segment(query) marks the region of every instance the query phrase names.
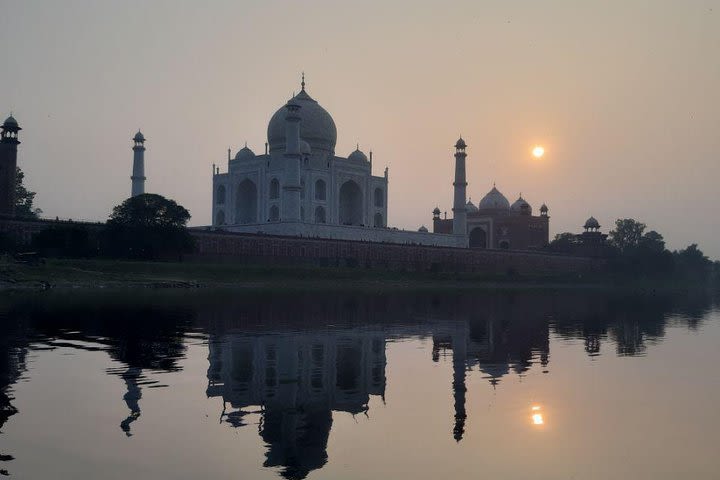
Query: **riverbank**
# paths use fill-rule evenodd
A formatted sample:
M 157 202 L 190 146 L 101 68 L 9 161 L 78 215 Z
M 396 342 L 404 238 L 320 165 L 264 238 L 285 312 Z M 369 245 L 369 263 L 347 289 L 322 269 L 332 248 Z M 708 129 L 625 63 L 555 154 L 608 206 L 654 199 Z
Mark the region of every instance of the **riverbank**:
M 375 289 L 404 288 L 474 288 L 500 286 L 510 288 L 556 285 L 571 286 L 595 286 L 604 283 L 598 278 L 584 278 L 576 275 L 554 276 L 530 276 L 444 273 L 436 272 L 406 272 L 369 269 L 302 266 L 259 266 L 224 263 L 148 262 L 95 259 L 48 259 L 37 265 L 18 263 L 8 260 L 0 262 L 0 290 L 94 289 L 125 288 L 204 288 L 306 289 L 311 288 L 336 289 L 358 288 Z
M 99 259 L 48 259 L 37 265 L 18 263 L 7 259 L 0 262 L 0 291 L 15 291 L 82 289 L 123 289 L 132 288 L 155 289 L 202 289 L 215 288 L 246 289 L 338 290 L 351 289 L 379 290 L 398 289 L 462 289 L 495 288 L 511 289 L 526 288 L 631 288 L 636 290 L 688 288 L 695 285 L 674 281 L 629 281 L 618 284 L 617 280 L 599 274 L 592 277 L 579 275 L 531 276 L 428 272 L 406 272 L 364 269 L 302 266 L 255 266 L 232 263 L 147 262 Z

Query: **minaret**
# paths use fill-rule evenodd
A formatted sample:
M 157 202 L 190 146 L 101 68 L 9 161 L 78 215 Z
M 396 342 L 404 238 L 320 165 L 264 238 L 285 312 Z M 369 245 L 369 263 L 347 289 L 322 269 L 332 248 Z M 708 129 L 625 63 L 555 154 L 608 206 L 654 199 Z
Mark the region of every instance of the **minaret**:
M 286 119 L 286 149 L 284 154 L 285 162 L 285 173 L 283 183 L 282 213 L 281 217 L 281 221 L 288 222 L 300 222 L 301 196 L 300 171 L 300 136 L 299 134 L 301 118 L 299 112 L 301 106 L 292 99 L 286 105 L 287 112 Z M 303 79 L 303 89 L 304 87 L 304 77 Z
M 131 178 L 132 183 L 131 198 L 145 193 L 144 183 L 146 179 L 144 172 L 144 156 L 145 148 L 144 146 L 145 138 L 139 129 L 133 139 L 134 143 L 133 150 L 134 154 L 133 157 L 133 169 Z
M 21 128 L 15 118 L 11 115 L 4 121 L 0 135 L 0 215 L 13 216 L 15 213 L 15 197 L 17 158 L 17 147 L 20 143 L 18 139 L 18 133 Z
M 454 192 L 453 217 L 453 234 L 460 235 L 467 235 L 466 195 L 466 186 L 467 188 L 465 163 L 466 157 L 466 144 L 461 136 L 455 145 L 456 150 L 455 157 L 455 171 Z

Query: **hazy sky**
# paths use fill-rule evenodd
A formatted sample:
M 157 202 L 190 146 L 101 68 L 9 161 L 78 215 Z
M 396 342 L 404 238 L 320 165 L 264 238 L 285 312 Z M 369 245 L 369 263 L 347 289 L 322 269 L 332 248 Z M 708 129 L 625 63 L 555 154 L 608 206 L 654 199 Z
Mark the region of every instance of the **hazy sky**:
M 475 1 L 258 1 L 0 1 L 0 40 L 3 66 L 0 70 L 0 115 L 13 111 L 22 127 L 19 163 L 46 217 L 105 220 L 113 207 L 129 196 L 132 161 L 131 138 L 140 126 L 146 137 L 146 190 L 173 198 L 190 209 L 194 226 L 211 222 L 211 163 L 219 163 L 225 171 L 228 146 L 235 152 L 245 142 L 258 153 L 263 152 L 269 116 L 299 88 L 300 72 L 306 71 L 308 92 L 332 114 L 338 128 L 337 155 L 347 155 L 356 145 L 373 150 L 375 174 L 390 166 L 389 225 L 413 229 L 430 224 L 434 206 L 450 211 L 452 199 L 453 147 L 459 133 L 468 141 L 468 191 L 475 203 L 496 183 L 512 203 L 521 192 L 536 210 L 543 201 L 550 207 L 551 234 L 577 230 L 593 214 L 607 231 L 616 217 L 634 217 L 663 233 L 670 248 L 681 248 L 694 241 L 712 258 L 720 258 L 720 217 L 717 212 L 720 165 L 720 1 Z M 548 152 L 542 162 L 531 159 L 530 148 L 542 143 Z

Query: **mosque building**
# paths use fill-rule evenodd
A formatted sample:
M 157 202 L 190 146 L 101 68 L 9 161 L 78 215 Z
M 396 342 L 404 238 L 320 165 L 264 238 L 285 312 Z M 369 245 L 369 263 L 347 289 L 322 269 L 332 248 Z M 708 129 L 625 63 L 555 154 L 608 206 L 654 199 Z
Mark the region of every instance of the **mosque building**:
M 466 143 L 461 137 L 456 144 L 456 152 L 453 215 L 452 219 L 440 218 L 441 211 L 437 206 L 433 211 L 433 230 L 437 235 L 450 233 L 467 235 L 467 246 L 471 248 L 513 249 L 517 250 L 540 249 L 549 243 L 549 223 L 548 208 L 544 203 L 540 208 L 540 216 L 532 216 L 532 206 L 521 196 L 511 205 L 508 200 L 495 186 L 483 197 L 476 207 L 471 200 L 466 201 L 466 189 L 467 185 L 465 167 Z
M 494 186 L 481 200 L 476 207 L 470 199 L 466 202 L 464 212 L 468 235 L 468 247 L 474 248 L 514 249 L 518 250 L 539 249 L 548 244 L 549 240 L 549 223 L 548 208 L 544 203 L 540 208 L 540 215 L 534 215 L 531 205 L 521 196 L 511 205 L 507 198 Z M 437 233 L 448 233 L 453 231 L 453 219 L 440 219 L 441 211 L 437 206 L 433 211 L 433 231 Z M 458 216 L 454 207 L 455 217 Z

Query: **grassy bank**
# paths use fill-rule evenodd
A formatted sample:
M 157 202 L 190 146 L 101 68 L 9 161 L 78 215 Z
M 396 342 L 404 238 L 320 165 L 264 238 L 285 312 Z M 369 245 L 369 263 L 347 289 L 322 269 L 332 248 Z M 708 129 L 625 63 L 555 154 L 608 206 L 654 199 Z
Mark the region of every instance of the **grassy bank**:
M 335 289 L 364 287 L 369 288 L 476 288 L 482 286 L 500 286 L 509 287 L 551 285 L 584 286 L 604 283 L 598 278 L 582 278 L 575 275 L 555 276 L 533 276 L 384 271 L 355 268 L 341 268 L 301 266 L 260 266 L 222 263 L 143 262 L 96 259 L 49 259 L 39 265 L 26 265 L 7 260 L 0 262 L 0 289 L 92 288 L 111 288 L 134 287 L 159 288 L 206 288 L 210 287 L 245 288 L 322 288 Z
M 21 264 L 8 259 L 0 260 L 0 290 L 15 290 L 129 288 L 241 288 L 268 289 L 378 289 L 412 289 L 535 288 L 559 287 L 568 288 L 620 288 L 636 290 L 673 290 L 708 286 L 675 279 L 625 279 L 604 275 L 587 276 L 571 275 L 495 275 L 475 273 L 411 272 L 375 270 L 368 269 L 302 266 L 260 266 L 231 263 L 149 262 L 97 259 L 48 259 L 38 265 Z

